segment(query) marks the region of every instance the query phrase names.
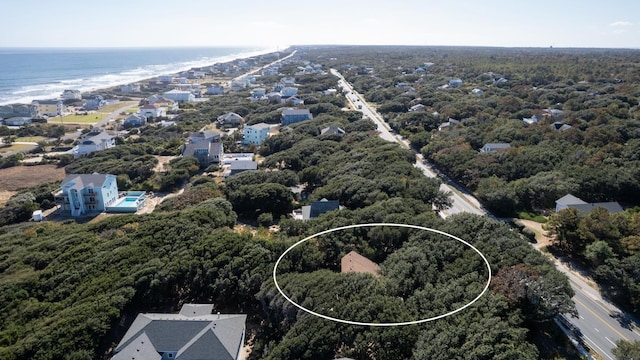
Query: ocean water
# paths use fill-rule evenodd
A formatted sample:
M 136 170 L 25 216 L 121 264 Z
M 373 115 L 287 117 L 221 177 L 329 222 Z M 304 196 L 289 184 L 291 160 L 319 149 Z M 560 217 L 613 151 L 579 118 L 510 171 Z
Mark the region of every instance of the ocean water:
M 134 82 L 162 75 L 174 73 L 198 67 L 271 52 L 276 49 L 227 47 L 211 47 L 209 48 L 25 48 L 0 48 L 0 105 L 15 103 L 29 103 L 35 99 L 57 98 L 65 89 L 88 91 Z

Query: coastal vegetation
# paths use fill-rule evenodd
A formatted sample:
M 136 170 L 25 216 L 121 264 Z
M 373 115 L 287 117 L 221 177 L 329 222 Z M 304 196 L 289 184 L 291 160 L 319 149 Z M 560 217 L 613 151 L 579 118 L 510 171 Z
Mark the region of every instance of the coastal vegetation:
M 87 223 L 73 221 L 7 224 L 0 228 L 0 359 L 107 359 L 138 312 L 171 312 L 184 303 L 214 303 L 215 311 L 248 314 L 251 359 L 311 359 L 345 357 L 357 359 L 512 358 L 571 358 L 576 356 L 554 331 L 554 316 L 575 314 L 570 283 L 545 256 L 532 248 L 525 237 L 505 223 L 467 213 L 441 219 L 435 211 L 449 207 L 450 200 L 437 179 L 427 178 L 413 166 L 416 153 L 378 138 L 375 124 L 356 111 L 345 110 L 345 97 L 324 95 L 321 91 L 338 86 L 335 76 L 296 75 L 300 96 L 315 119 L 284 127 L 261 145 L 252 147 L 263 159 L 259 170 L 242 172 L 219 182 L 190 158 L 174 158 L 159 172 L 157 156 L 177 156 L 187 133 L 214 124 L 218 116 L 233 111 L 243 116 L 247 124 L 280 122 L 282 104 L 247 100 L 249 91 L 210 97 L 210 101 L 185 105 L 171 128 L 149 126 L 117 139 L 118 146 L 77 159 L 61 158 L 66 173 L 108 173 L 116 175 L 121 190 L 184 191 L 160 204 L 151 214 L 111 216 Z M 301 59 L 339 69 L 387 119 L 395 131 L 411 140 L 411 145 L 451 177 L 476 193 L 488 207 L 502 215 L 548 213 L 557 198 L 570 192 L 593 201 L 620 200 L 637 206 L 638 168 L 636 153 L 638 110 L 633 54 L 622 51 L 584 53 L 502 49 L 307 47 Z M 327 229 L 361 223 L 402 223 L 434 228 L 468 241 L 487 257 L 493 277 L 487 293 L 462 312 L 426 324 L 397 327 L 364 327 L 337 323 L 314 317 L 286 301 L 277 290 L 271 276 L 277 257 L 298 240 Z M 402 322 L 438 316 L 467 304 L 481 292 L 489 274 L 479 254 L 451 239 L 413 230 L 376 227 L 327 235 L 294 248 L 279 266 L 278 283 L 296 302 L 336 318 L 375 323 Z M 629 210 L 616 216 L 599 210 L 585 216 L 567 210 L 551 217 L 547 226 L 556 237 L 553 251 L 565 252 L 589 264 L 616 299 L 631 298 L 635 307 L 640 298 L 636 292 L 638 211 Z M 54 183 L 23 189 L 6 203 L 2 219 L 21 219 L 34 208 L 46 206 Z M 381 276 L 340 273 L 340 259 L 353 249 L 381 266 Z M 288 217 L 291 210 L 324 198 L 339 201 L 342 208 L 305 222 Z M 561 107 L 573 129 L 557 133 L 550 128 L 552 118 L 525 127 L 521 118 L 541 114 L 543 109 Z M 509 142 L 513 148 L 503 152 L 479 153 L 486 142 Z M 227 152 L 242 150 L 237 133 L 222 138 Z M 293 76 L 302 61 L 282 65 L 280 73 Z M 341 135 L 321 135 L 321 130 L 333 124 L 346 131 Z M 453 78 L 463 79 L 462 87 L 439 88 Z M 447 130 L 437 130 L 449 117 L 461 121 Z M 417 103 L 428 107 L 422 112 L 407 111 Z M 265 85 L 279 80 L 279 76 L 263 77 Z M 53 124 L 32 126 L 47 132 Z M 469 94 L 476 87 L 484 89 L 483 95 Z
M 635 155 L 640 132 L 640 88 L 637 64 L 638 52 L 633 50 L 433 48 L 396 47 L 375 55 L 366 48 L 351 50 L 332 49 L 333 60 L 322 61 L 325 65 L 337 68 L 382 113 L 393 129 L 411 140 L 413 146 L 443 171 L 474 192 L 489 209 L 502 216 L 512 216 L 518 211 L 539 211 L 553 208 L 555 200 L 569 193 L 590 201 L 619 201 L 634 205 L 640 203 L 640 164 Z M 479 152 L 485 143 L 508 143 L 511 148 L 501 151 Z M 311 57 L 327 52 L 325 48 L 309 50 Z M 418 111 L 408 111 L 411 106 L 420 104 L 425 107 Z M 462 84 L 450 85 L 448 81 L 460 78 Z M 523 120 L 535 118 L 530 124 Z

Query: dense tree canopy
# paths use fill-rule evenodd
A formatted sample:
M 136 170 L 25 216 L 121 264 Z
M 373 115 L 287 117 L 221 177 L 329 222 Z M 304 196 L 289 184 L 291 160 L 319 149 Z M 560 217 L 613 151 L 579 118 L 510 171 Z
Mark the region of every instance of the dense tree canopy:
M 361 359 L 443 358 L 532 359 L 543 356 L 532 340 L 531 328 L 553 324 L 549 320 L 561 313 L 575 313 L 569 281 L 508 225 L 467 213 L 441 220 L 433 210 L 449 207 L 448 194 L 439 191 L 440 180 L 426 178 L 414 165 L 416 153 L 378 138 L 375 124 L 355 111 L 343 111 L 345 96 L 323 96 L 320 91 L 338 86 L 336 78 L 326 74 L 295 77 L 315 119 L 283 128 L 257 149 L 264 160 L 259 170 L 240 173 L 222 181 L 208 177 L 192 158 L 176 158 L 161 172 L 154 172 L 158 155 L 177 155 L 185 132 L 199 130 L 230 110 L 245 116 L 246 123 L 279 122 L 281 104 L 248 101 L 245 93 L 211 97 L 209 102 L 189 104 L 177 117 L 179 127 L 163 129 L 150 127 L 124 140 L 121 146 L 71 161 L 66 170 L 70 173 L 106 172 L 118 175 L 118 182 L 134 188 L 173 190 L 184 186 L 184 190 L 145 215 L 115 215 L 82 223 L 73 220 L 3 226 L 0 235 L 0 359 L 107 359 L 137 312 L 173 312 L 183 303 L 213 303 L 216 311 L 248 314 L 248 334 L 253 346 L 250 359 L 328 359 L 338 357 Z M 382 111 L 396 129 L 421 142 L 423 153 L 494 201 L 516 208 L 527 202 L 543 207 L 565 190 L 589 192 L 597 196 L 635 188 L 633 167 L 610 174 L 621 180 L 602 191 L 597 175 L 590 179 L 580 171 L 613 153 L 609 171 L 622 162 L 637 161 L 635 128 L 629 125 L 619 135 L 626 142 L 593 151 L 582 143 L 597 144 L 610 135 L 599 131 L 581 134 L 530 131 L 505 114 L 528 116 L 540 105 L 570 97 L 550 90 L 562 78 L 554 68 L 537 67 L 521 79 L 515 77 L 525 67 L 480 51 L 480 61 L 460 62 L 460 52 L 420 51 L 402 48 L 386 52 L 385 60 L 366 50 L 353 68 L 329 57 L 310 48 L 304 59 L 340 68 L 367 97 L 376 97 Z M 311 316 L 284 300 L 270 277 L 277 257 L 302 237 L 339 226 L 376 222 L 413 224 L 439 229 L 470 242 L 488 258 L 494 278 L 486 294 L 466 310 L 427 324 L 388 328 L 364 327 L 334 323 Z M 416 230 L 377 227 L 330 234 L 298 246 L 279 265 L 279 283 L 297 302 L 326 315 L 366 322 L 395 322 L 435 316 L 455 309 L 475 298 L 486 285 L 488 271 L 478 253 L 449 238 Z M 582 219 L 569 216 L 563 243 L 604 267 L 619 261 L 632 278 L 633 261 L 615 255 L 638 250 L 632 219 L 623 218 L 616 229 L 596 226 L 604 213 L 581 225 Z M 461 107 L 451 103 L 470 95 L 461 89 L 437 91 L 428 86 L 448 81 L 450 69 L 460 70 L 464 78 L 492 87 L 486 96 L 465 99 Z M 617 101 L 603 113 L 594 110 L 593 121 L 612 122 L 633 106 L 633 88 L 623 97 L 614 82 L 599 91 Z M 289 210 L 322 198 L 339 201 L 343 208 L 304 222 L 286 217 Z M 341 257 L 353 249 L 381 265 L 381 275 L 339 273 Z M 44 190 L 29 189 L 7 204 L 24 210 L 45 200 Z M 495 154 L 477 154 L 478 146 L 497 139 L 514 142 L 514 150 Z M 465 118 L 462 125 L 449 130 L 452 136 L 437 135 L 435 130 L 444 116 Z M 433 78 L 413 74 L 415 68 L 432 59 Z M 580 62 L 577 66 L 599 81 L 606 75 Z M 346 134 L 321 135 L 321 128 L 337 124 Z M 418 102 L 430 107 L 428 113 L 403 113 Z M 294 76 L 299 63 L 282 64 L 281 72 Z M 250 226 L 257 220 L 262 224 L 277 223 L 278 232 Z M 235 137 L 224 137 L 226 150 L 239 150 Z M 509 84 L 492 84 L 498 75 L 513 79 Z M 545 88 L 533 94 L 524 88 L 533 83 Z M 364 68 L 384 63 L 371 76 Z M 414 90 L 396 86 L 398 82 L 410 83 Z M 588 240 L 572 242 L 586 233 L 589 228 Z M 601 268 L 603 278 L 614 270 Z M 503 64 L 499 75 L 494 64 Z

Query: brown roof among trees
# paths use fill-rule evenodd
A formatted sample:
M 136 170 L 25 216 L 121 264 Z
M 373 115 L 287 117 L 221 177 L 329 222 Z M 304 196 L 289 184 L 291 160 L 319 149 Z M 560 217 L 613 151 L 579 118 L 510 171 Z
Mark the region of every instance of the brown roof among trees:
M 370 260 L 354 251 L 352 251 L 347 254 L 341 259 L 341 272 L 344 273 L 352 272 L 363 273 L 368 273 L 376 276 L 380 276 L 380 269 L 379 265 Z

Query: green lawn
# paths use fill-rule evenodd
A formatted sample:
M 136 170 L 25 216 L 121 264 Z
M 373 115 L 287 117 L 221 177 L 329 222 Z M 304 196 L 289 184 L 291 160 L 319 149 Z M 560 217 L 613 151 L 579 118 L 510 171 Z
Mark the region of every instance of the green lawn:
M 518 212 L 518 218 L 528 220 L 534 221 L 540 223 L 545 223 L 549 220 L 542 215 L 538 213 L 521 211 L 522 212 Z
M 34 145 L 22 144 L 13 144 L 10 146 L 6 146 L 4 145 L 0 146 L 0 153 L 5 153 L 13 151 L 22 151 L 30 149 L 34 147 Z
M 139 103 L 136 101 L 127 101 L 125 102 L 121 102 L 108 105 L 102 108 L 98 111 L 89 113 L 85 115 L 76 114 L 63 116 L 63 118 L 57 117 L 50 119 L 49 123 L 65 123 L 88 124 L 92 124 L 101 121 L 113 112 L 123 107 L 128 106 L 134 106 Z
M 33 136 L 29 137 L 17 137 L 15 140 L 15 142 L 32 142 L 36 143 L 40 141 L 45 140 L 46 138 L 42 136 Z
M 120 102 L 108 105 L 104 107 L 99 110 L 100 112 L 109 113 L 113 112 L 123 107 L 131 105 L 137 105 L 139 101 L 122 101 L 124 102 Z
M 57 117 L 50 122 L 54 123 L 60 122 L 65 123 L 73 123 L 90 124 L 98 122 L 102 120 L 107 117 L 109 113 L 96 112 L 94 113 L 90 113 L 86 115 L 66 115 L 61 118 Z

